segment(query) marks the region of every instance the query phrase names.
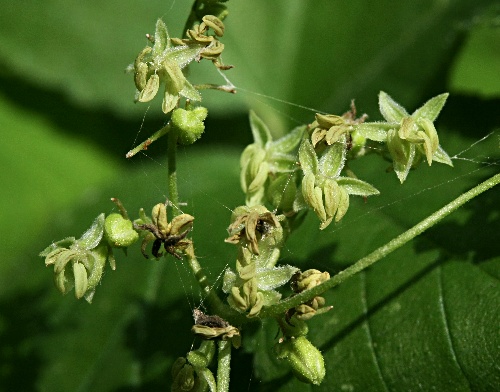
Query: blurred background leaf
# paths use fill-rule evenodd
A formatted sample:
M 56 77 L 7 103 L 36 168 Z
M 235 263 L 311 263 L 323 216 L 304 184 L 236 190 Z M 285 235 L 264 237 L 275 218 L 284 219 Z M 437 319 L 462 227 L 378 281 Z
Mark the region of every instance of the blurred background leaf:
M 62 298 L 51 284 L 52 274 L 37 255 L 50 242 L 71 235 L 80 236 L 100 212 L 113 212 L 112 196 L 121 198 L 132 215 L 166 198 L 165 142 L 159 141 L 145 154 L 126 162 L 123 154 L 163 124 L 157 100 L 146 106 L 133 104 L 134 83 L 123 71 L 147 42 L 143 34 L 153 31 L 156 18 L 163 17 L 173 35 L 180 35 L 191 1 L 106 1 L 66 2 L 55 0 L 29 3 L 9 0 L 0 3 L 0 88 L 1 176 L 0 389 L 30 391 L 154 391 L 169 388 L 171 362 L 191 348 L 191 309 L 202 301 L 186 267 L 171 258 L 157 262 L 143 260 L 135 246 L 126 257 L 118 253 L 118 271 L 107 272 L 91 306 L 68 295 Z M 380 197 L 355 201 L 342 223 L 320 233 L 315 217 L 309 217 L 283 250 L 284 262 L 338 272 L 498 170 L 498 132 L 466 151 L 474 143 L 500 125 L 499 7 L 492 1 L 351 2 L 262 1 L 242 2 L 232 0 L 226 26 L 224 62 L 236 66 L 226 74 L 239 89 L 236 96 L 207 91 L 203 99 L 210 112 L 206 134 L 196 146 L 180 151 L 181 196 L 196 219 L 193 234 L 197 253 L 215 282 L 226 265 L 234 263 L 234 248 L 224 242 L 231 209 L 244 202 L 238 179 L 238 156 L 244 146 L 251 141 L 247 118 L 248 107 L 254 108 L 278 136 L 294 125 L 311 121 L 313 113 L 291 103 L 333 113 L 344 113 L 353 97 L 359 109 L 377 121 L 377 94 L 382 88 L 411 111 L 433 95 L 449 90 L 451 96 L 437 123 L 442 143 L 455 161 L 455 169 L 439 166 L 418 168 L 400 188 L 393 173 L 384 174 L 385 165 L 368 159 L 353 169 L 383 192 Z M 327 378 L 319 390 L 496 390 L 500 384 L 499 364 L 499 191 L 492 190 L 377 265 L 327 294 L 334 311 L 312 320 L 310 339 L 321 348 L 327 361 Z M 267 322 L 245 329 L 245 347 L 234 356 L 232 390 L 310 390 L 294 380 L 286 368 L 272 357 L 270 347 L 275 343 L 276 325 Z M 224 83 L 209 63 L 192 68 L 193 79 Z

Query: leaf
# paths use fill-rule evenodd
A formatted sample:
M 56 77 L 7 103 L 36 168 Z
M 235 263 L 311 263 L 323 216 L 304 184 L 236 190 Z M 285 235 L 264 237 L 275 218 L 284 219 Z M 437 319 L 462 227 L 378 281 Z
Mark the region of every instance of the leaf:
M 479 95 L 485 98 L 492 98 L 500 96 L 500 82 L 496 70 L 500 68 L 500 57 L 498 47 L 500 40 L 500 31 L 494 27 L 494 21 L 498 13 L 493 5 L 487 14 L 480 20 L 478 24 L 473 25 L 469 34 L 459 53 L 454 66 L 451 72 L 449 84 L 455 92 L 467 95 Z

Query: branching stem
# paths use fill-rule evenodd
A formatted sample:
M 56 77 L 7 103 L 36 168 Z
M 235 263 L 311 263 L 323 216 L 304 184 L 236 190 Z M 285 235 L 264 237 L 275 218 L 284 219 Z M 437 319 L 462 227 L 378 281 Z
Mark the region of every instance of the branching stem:
M 166 134 L 170 131 L 171 127 L 170 123 L 169 122 L 167 125 L 163 127 L 148 138 L 140 144 L 131 150 L 126 154 L 126 158 L 130 158 L 137 154 L 139 152 L 148 148 L 148 146 L 158 139 Z
M 438 222 L 473 198 L 500 183 L 500 174 L 497 174 L 463 194 L 413 227 L 387 243 L 373 252 L 331 278 L 327 281 L 309 290 L 303 292 L 262 310 L 259 315 L 262 317 L 275 317 L 283 314 L 289 309 L 308 301 L 326 291 L 342 283 L 359 272 L 367 268 L 384 257 L 407 243 L 426 230 L 433 226 Z

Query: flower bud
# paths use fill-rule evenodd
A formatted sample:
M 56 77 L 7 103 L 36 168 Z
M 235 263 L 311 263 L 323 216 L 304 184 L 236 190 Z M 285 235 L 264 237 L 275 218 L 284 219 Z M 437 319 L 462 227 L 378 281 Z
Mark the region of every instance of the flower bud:
M 320 351 L 304 336 L 298 336 L 300 337 L 288 339 L 281 343 L 278 343 L 275 347 L 278 359 L 286 359 L 291 367 L 294 374 L 300 381 L 316 385 L 320 385 L 325 376 L 325 370 L 324 359 Z
M 223 36 L 224 32 L 224 25 L 222 21 L 220 19 L 213 15 L 205 15 L 202 19 L 203 23 L 207 26 L 213 29 L 215 34 L 220 37 Z
M 167 211 L 165 203 L 157 203 L 152 209 L 152 221 L 153 225 L 157 227 L 160 233 L 167 235 L 169 231 L 169 226 L 167 216 Z
M 174 363 L 174 367 L 172 370 L 176 372 L 173 377 L 172 391 L 189 391 L 194 389 L 195 383 L 195 375 L 193 366 L 187 362 L 183 366 L 179 366 L 182 362 L 178 360 Z
M 104 225 L 104 231 L 109 244 L 113 247 L 127 247 L 131 245 L 138 240 L 139 236 L 137 232 L 133 228 L 132 222 L 121 215 L 117 213 L 114 213 L 107 216 Z
M 159 89 L 160 83 L 160 79 L 158 75 L 157 74 L 153 74 L 147 80 L 145 85 L 143 89 L 140 93 L 138 97 L 138 101 L 141 102 L 148 102 L 152 100 L 156 95 Z
M 305 290 L 310 289 L 324 282 L 330 278 L 329 272 L 322 272 L 318 270 L 314 269 L 310 269 L 303 272 L 297 273 L 294 276 L 291 282 L 291 287 L 294 292 L 299 293 Z
M 194 221 L 194 217 L 188 214 L 182 214 L 180 215 L 175 217 L 170 224 L 170 235 L 179 235 L 188 230 L 188 231 L 191 230 L 193 221 Z
M 188 145 L 193 143 L 200 138 L 205 128 L 204 121 L 208 113 L 207 109 L 203 107 L 197 107 L 192 110 L 187 110 L 179 108 L 173 111 L 171 119 L 172 125 L 178 130 L 178 142 L 183 145 Z

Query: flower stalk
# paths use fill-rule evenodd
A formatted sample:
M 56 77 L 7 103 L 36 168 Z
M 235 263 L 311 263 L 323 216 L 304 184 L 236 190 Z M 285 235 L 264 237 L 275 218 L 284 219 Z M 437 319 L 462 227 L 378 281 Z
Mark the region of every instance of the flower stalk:
M 227 340 L 220 340 L 218 343 L 218 355 L 217 378 L 217 392 L 229 392 L 230 371 L 231 351 L 232 345 L 231 341 Z
M 407 243 L 437 223 L 472 199 L 500 183 L 500 174 L 496 174 L 490 178 L 461 195 L 411 228 L 344 270 L 321 284 L 285 300 L 261 310 L 260 317 L 276 317 L 284 313 L 289 309 L 308 301 L 326 291 L 344 282 L 356 274 L 369 267 L 386 256 Z

